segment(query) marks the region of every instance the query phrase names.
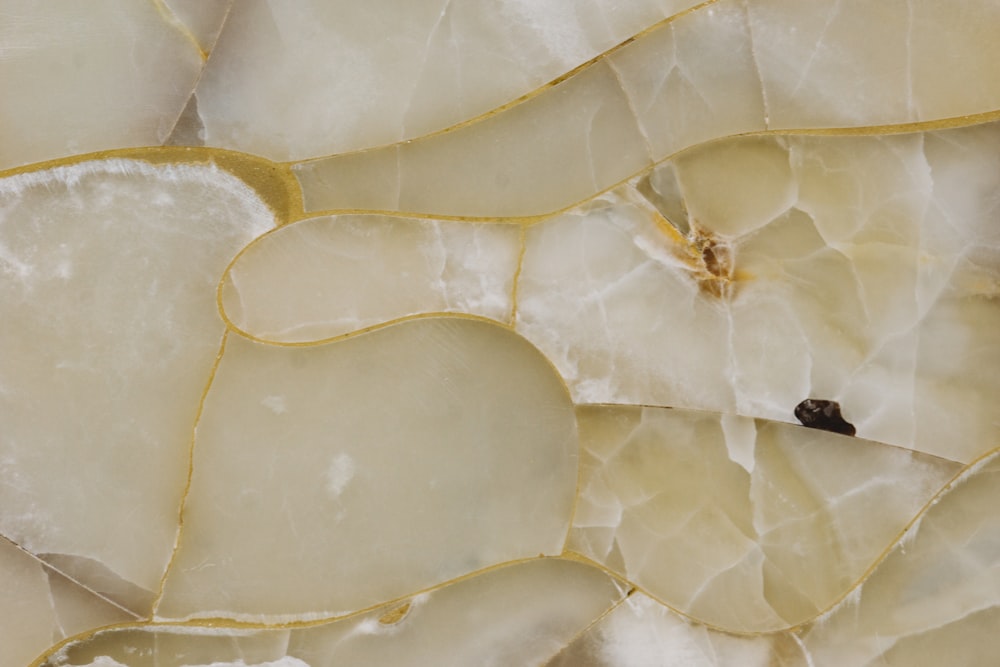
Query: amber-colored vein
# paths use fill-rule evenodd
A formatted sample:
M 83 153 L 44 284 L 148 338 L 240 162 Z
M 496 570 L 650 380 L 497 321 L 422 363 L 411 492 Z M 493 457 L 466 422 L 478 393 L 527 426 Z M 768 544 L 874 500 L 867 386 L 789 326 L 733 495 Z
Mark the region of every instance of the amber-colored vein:
M 152 607 L 153 617 L 161 602 L 169 575 L 182 545 L 182 539 L 187 499 L 192 485 L 194 466 L 194 453 L 197 428 L 201 418 L 206 400 L 223 357 L 229 333 L 228 328 L 222 335 L 219 349 L 209 372 L 208 378 L 199 400 L 188 446 L 187 453 L 188 464 L 187 469 L 187 474 L 178 509 L 178 520 L 174 546 L 172 552 L 160 581 Z
M 510 325 L 513 329 L 516 326 L 518 311 L 518 299 L 520 280 L 527 248 L 527 234 L 526 230 L 523 226 L 519 232 L 519 248 L 514 276 L 513 275 L 511 294 L 511 310 Z
M 381 215 L 463 221 L 471 223 L 496 223 L 505 222 L 526 225 L 534 225 L 563 214 L 633 181 L 649 174 L 664 163 L 674 160 L 688 152 L 714 143 L 747 137 L 786 136 L 826 136 L 831 137 L 854 136 L 879 136 L 956 129 L 1000 120 L 1000 108 L 990 111 L 947 118 L 896 124 L 826 128 L 767 129 L 719 136 L 692 144 L 661 158 L 580 200 L 572 202 L 558 209 L 529 215 L 509 216 L 461 216 L 431 212 L 372 209 L 317 209 L 304 212 L 310 217 L 326 216 L 350 213 L 355 214 L 376 213 Z M 291 169 L 304 162 L 287 162 L 282 164 Z
M 153 5 L 157 12 L 166 24 L 180 33 L 188 40 L 197 51 L 203 63 L 207 60 L 208 55 L 190 30 L 165 3 L 164 0 L 151 0 Z
M 472 117 L 441 129 L 397 141 L 344 152 L 317 156 L 297 161 L 291 161 L 285 164 L 305 164 L 325 160 L 329 158 L 360 154 L 407 144 L 417 141 L 421 141 L 452 132 L 483 121 L 524 103 L 567 80 L 578 75 L 637 40 L 687 15 L 719 2 L 719 0 L 705 0 L 704 2 L 658 21 L 609 48 L 561 75 L 504 104 Z
M 766 631 L 738 631 L 718 626 L 682 610 L 674 606 L 621 574 L 614 571 L 585 555 L 572 550 L 563 551 L 562 557 L 590 564 L 629 583 L 633 587 L 670 610 L 692 622 L 718 632 L 737 637 L 758 637 L 800 632 L 834 611 L 856 590 L 863 585 L 876 569 L 901 542 L 909 531 L 921 520 L 930 508 L 938 503 L 951 489 L 976 473 L 978 469 L 990 459 L 1000 454 L 1000 445 L 990 450 L 962 468 L 931 497 L 904 526 L 872 562 L 867 569 L 828 606 L 813 616 L 797 624 Z

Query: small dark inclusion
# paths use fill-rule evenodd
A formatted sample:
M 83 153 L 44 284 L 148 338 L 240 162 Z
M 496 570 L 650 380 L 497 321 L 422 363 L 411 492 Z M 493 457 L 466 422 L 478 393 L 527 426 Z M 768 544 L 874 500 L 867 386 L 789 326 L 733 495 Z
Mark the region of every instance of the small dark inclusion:
M 810 398 L 802 401 L 795 407 L 794 412 L 797 419 L 806 427 L 824 430 L 845 435 L 854 436 L 856 432 L 855 426 L 848 422 L 842 417 L 839 403 L 828 400 Z

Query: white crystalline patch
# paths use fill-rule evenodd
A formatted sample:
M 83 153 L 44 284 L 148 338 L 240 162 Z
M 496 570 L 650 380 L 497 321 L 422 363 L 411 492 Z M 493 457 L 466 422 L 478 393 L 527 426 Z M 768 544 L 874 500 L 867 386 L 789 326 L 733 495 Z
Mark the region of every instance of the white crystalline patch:
M 87 665 L 80 667 L 129 667 L 107 656 L 97 656 L 95 660 Z
M 297 658 L 287 656 L 277 660 L 261 663 L 255 663 L 249 664 L 241 660 L 233 662 L 215 662 L 208 664 L 203 663 L 195 664 L 185 664 L 180 667 L 310 667 L 309 664 Z
M 284 414 L 287 410 L 286 402 L 283 396 L 271 395 L 264 398 L 260 404 L 269 409 L 276 414 Z
M 326 474 L 327 480 L 326 489 L 333 498 L 338 498 L 354 476 L 356 471 L 356 466 L 353 458 L 345 453 L 339 453 L 332 460 Z
M 753 473 L 755 462 L 756 425 L 753 419 L 726 414 L 721 416 L 721 425 L 730 459 L 740 465 L 749 473 Z

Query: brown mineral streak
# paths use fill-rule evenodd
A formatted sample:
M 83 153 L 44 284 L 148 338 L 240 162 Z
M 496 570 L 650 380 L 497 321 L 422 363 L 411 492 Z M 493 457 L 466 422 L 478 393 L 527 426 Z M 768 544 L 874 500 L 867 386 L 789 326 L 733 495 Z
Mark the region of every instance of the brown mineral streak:
M 694 219 L 690 224 L 691 230 L 687 235 L 683 235 L 667 220 L 658 212 L 653 214 L 657 225 L 667 238 L 671 253 L 682 262 L 698 285 L 703 294 L 721 299 L 731 296 L 734 279 L 733 254 L 728 242 L 702 226 Z
M 695 221 L 691 221 L 690 246 L 694 252 L 695 266 L 694 274 L 703 293 L 719 298 L 724 298 L 730 296 L 733 275 L 732 254 L 730 247 L 722 240 L 711 232 L 700 227 Z

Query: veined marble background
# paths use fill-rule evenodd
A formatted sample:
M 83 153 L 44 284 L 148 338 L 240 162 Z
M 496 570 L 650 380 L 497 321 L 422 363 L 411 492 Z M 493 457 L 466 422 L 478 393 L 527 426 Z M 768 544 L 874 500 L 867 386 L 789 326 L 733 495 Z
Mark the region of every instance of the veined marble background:
M 313 667 L 393 665 L 811 667 L 995 665 L 1000 649 L 1000 46 L 1000 0 L 207 0 L 0 0 L 0 664 L 18 667 Z M 802 426 L 794 410 L 806 398 L 837 402 L 855 437 Z

